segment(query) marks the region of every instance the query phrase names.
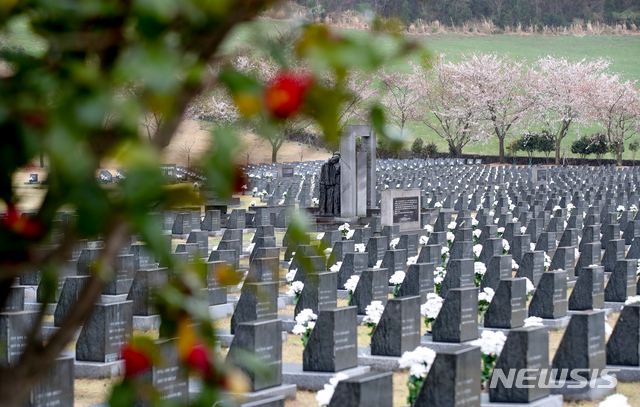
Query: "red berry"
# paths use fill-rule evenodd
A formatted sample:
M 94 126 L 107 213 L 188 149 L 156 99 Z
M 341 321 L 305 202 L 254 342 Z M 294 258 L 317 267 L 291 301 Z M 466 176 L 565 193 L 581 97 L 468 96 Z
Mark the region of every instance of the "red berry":
M 150 369 L 151 365 L 150 361 L 147 355 L 139 350 L 133 347 L 129 344 L 124 347 L 121 353 L 121 356 L 125 363 L 125 377 L 133 377 L 138 375 Z
M 209 358 L 209 355 L 205 346 L 203 345 L 198 345 L 193 347 L 187 359 L 186 363 L 195 370 L 201 373 L 205 377 L 211 377 L 213 371 L 213 367 Z
M 284 71 L 280 73 L 271 81 L 266 90 L 265 97 L 266 107 L 273 116 L 280 119 L 286 119 L 297 112 L 300 108 L 303 102 L 305 93 L 310 86 L 312 81 L 308 75 L 296 74 L 289 71 Z
M 4 216 L 0 220 L 0 224 L 2 228 L 16 233 L 29 240 L 38 240 L 42 238 L 46 232 L 45 225 L 39 219 L 22 217 L 13 203 L 9 203 L 8 206 L 7 211 Z

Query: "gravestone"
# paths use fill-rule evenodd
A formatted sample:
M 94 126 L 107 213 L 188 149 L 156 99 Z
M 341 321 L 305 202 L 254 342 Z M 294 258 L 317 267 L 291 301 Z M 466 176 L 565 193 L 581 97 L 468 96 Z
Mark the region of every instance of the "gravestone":
M 511 255 L 500 255 L 498 256 L 493 256 L 489 262 L 487 269 L 481 281 L 480 287 L 481 291 L 488 287 L 493 289 L 495 291 L 500 280 L 510 278 L 512 277 L 512 259 Z
M 445 298 L 441 310 L 433 324 L 432 333 L 434 342 L 446 342 L 459 343 L 474 340 L 478 338 L 478 296 L 479 290 L 475 287 L 468 288 L 459 288 L 451 289 Z
M 407 249 L 407 258 L 414 257 L 418 255 L 418 250 L 419 244 L 418 246 L 419 237 L 415 233 L 411 235 L 401 235 L 398 245 L 395 247 L 398 249 Z
M 436 245 L 426 245 L 421 248 L 420 253 L 417 260 L 417 263 L 433 263 L 436 267 L 442 263 L 442 256 L 441 254 L 442 246 L 438 244 Z
M 608 302 L 625 302 L 627 298 L 635 295 L 637 287 L 636 278 L 637 278 L 636 271 L 638 265 L 636 259 L 625 260 L 627 259 L 617 260 L 616 265 L 604 290 L 604 300 Z
M 425 379 L 420 389 L 413 407 L 454 407 L 481 407 L 481 371 L 479 367 L 481 363 L 481 355 L 480 348 L 473 346 L 463 345 L 444 349 L 438 352 L 430 370 Z
M 208 297 L 208 303 L 210 306 L 222 304 L 227 304 L 227 290 L 226 286 L 222 285 L 219 280 L 219 276 L 225 272 L 225 269 L 229 267 L 225 261 L 212 261 L 206 263 L 206 281 Z M 244 281 L 246 283 L 252 281 Z
M 388 300 L 388 273 L 386 269 L 367 269 L 361 272 L 360 278 L 349 303 L 350 306 L 356 306 L 358 315 L 366 315 L 366 307 L 371 304 L 372 301 L 381 301 L 384 307 Z
M 575 280 L 575 249 L 572 247 L 558 247 L 552 259 L 549 269 L 549 271 L 559 270 L 563 270 L 567 272 L 567 279 L 571 281 Z
M 9 367 L 17 364 L 27 343 L 28 336 L 37 320 L 39 311 L 19 311 L 17 312 L 4 312 L 0 313 L 0 342 L 2 345 L 0 348 L 0 366 Z
M 204 258 L 209 255 L 208 232 L 206 231 L 191 231 L 187 239 L 186 243 L 197 243 L 199 247 L 199 258 Z
M 309 340 L 303 352 L 303 371 L 337 372 L 358 366 L 357 347 L 357 307 L 343 307 L 320 311 L 315 326 L 310 335 Z
M 299 262 L 297 272 L 294 277 L 294 281 L 300 281 L 304 283 L 310 274 L 315 273 L 324 272 L 326 264 L 326 257 L 322 256 L 312 256 L 308 257 L 302 257 Z
M 440 290 L 440 296 L 446 298 L 449 289 L 473 287 L 475 286 L 475 272 L 473 259 L 461 259 L 459 260 L 450 260 L 447 267 L 447 272 L 441 285 Z
M 394 356 L 399 357 L 407 351 L 412 351 L 420 345 L 420 329 L 421 325 L 420 304 L 420 297 L 418 296 L 389 299 L 382 315 L 371 337 L 371 355 L 384 356 Z
M 599 266 L 601 261 L 601 245 L 598 241 L 593 243 L 589 243 L 584 245 L 580 251 L 580 255 L 576 264 L 575 269 L 575 276 L 579 277 L 581 270 L 592 265 L 596 265 Z M 603 271 L 604 273 L 604 266 Z
M 577 370 L 571 374 L 577 375 L 589 380 L 595 377 L 594 372 L 599 372 L 606 367 L 605 336 L 605 311 L 586 311 L 574 314 L 563 336 L 552 363 L 552 373 L 556 372 L 556 380 L 561 373 L 563 368 L 570 371 Z
M 215 231 L 219 231 L 221 226 L 220 223 L 220 210 L 206 210 L 205 215 L 200 228 L 202 230 L 211 232 Z
M 405 272 L 407 264 L 407 253 L 405 249 L 400 250 L 387 250 L 384 255 L 380 268 L 387 269 L 388 273 L 388 280 L 396 272 L 400 271 Z
M 527 316 L 527 311 L 526 304 L 527 300 L 526 295 L 526 280 L 523 278 L 513 278 L 500 281 L 494 295 L 493 299 L 489 305 L 484 317 L 484 328 L 493 328 L 510 329 L 522 327 Z
M 614 239 L 607 242 L 605 251 L 604 255 L 602 259 L 602 265 L 604 268 L 605 273 L 609 273 L 613 272 L 616 266 L 617 261 L 625 259 L 625 243 L 623 239 Z
M 311 309 L 316 315 L 320 311 L 335 308 L 337 305 L 337 272 L 325 272 L 321 273 L 310 273 L 308 274 L 298 301 L 295 307 L 294 314 L 296 317 L 303 309 Z
M 361 375 L 341 380 L 336 387 L 330 403 L 329 407 L 393 407 L 393 376 L 392 372 L 371 372 Z
M 366 251 L 369 256 L 368 263 L 368 267 L 375 267 L 377 262 L 383 260 L 386 251 L 388 246 L 388 240 L 386 236 L 379 236 L 370 238 L 366 246 Z
M 361 275 L 362 271 L 367 268 L 368 260 L 368 253 L 347 253 L 344 257 L 342 264 L 338 273 L 338 289 L 344 289 L 344 284 L 348 281 L 351 276 L 356 275 Z M 385 287 L 386 289 L 386 282 Z
M 249 265 L 249 272 L 245 281 L 250 282 L 277 282 L 279 279 L 279 257 L 272 257 L 270 258 L 254 258 Z
M 509 332 L 501 353 L 494 368 L 491 383 L 496 382 L 496 386 L 489 386 L 489 398 L 492 403 L 530 403 L 548 396 L 550 392 L 549 387 L 539 385 L 541 379 L 545 385 L 548 379 L 548 375 L 541 377 L 544 372 L 548 371 L 549 361 L 549 341 L 547 328 L 543 327 L 517 328 Z M 523 382 L 528 384 L 524 386 L 506 386 L 502 380 L 495 380 L 495 375 L 509 376 L 513 372 L 512 368 L 516 370 L 516 377 L 520 375 L 524 377 Z
M 567 296 L 567 272 L 562 270 L 556 270 L 543 273 L 529 305 L 529 317 L 537 317 L 545 319 L 556 319 L 566 317 L 568 307 Z
M 434 270 L 435 268 L 433 263 L 418 263 L 416 264 L 409 265 L 404 279 L 398 290 L 398 297 L 411 296 L 420 296 L 421 300 L 420 299 L 421 304 L 425 303 L 427 299 L 427 293 L 434 293 Z
M 277 386 L 282 385 L 282 321 L 275 319 L 270 320 L 252 321 L 240 323 L 236 326 L 234 338 L 229 349 L 227 360 L 241 368 L 249 378 L 251 391 L 258 391 Z M 246 357 L 242 352 L 250 352 L 263 363 L 263 368 L 267 371 L 262 375 L 257 375 L 254 368 L 246 361 Z
M 28 400 L 25 407 L 44 407 L 49 406 L 72 407 L 74 404 L 74 361 L 72 356 L 61 356 L 55 360 L 53 366 L 37 380 L 33 386 Z
M 607 365 L 622 366 L 631 366 L 640 367 L 640 303 L 636 302 L 625 306 L 622 311 L 606 346 L 606 361 Z
M 191 213 L 184 212 L 182 213 L 176 213 L 174 222 L 172 228 L 172 234 L 177 235 L 185 235 L 190 233 L 192 229 L 192 217 Z
M 400 231 L 412 230 L 416 230 L 420 229 L 420 200 L 421 196 L 419 189 L 390 189 L 382 191 L 381 208 L 381 220 L 383 226 L 399 225 Z
M 129 254 L 130 255 L 119 255 L 115 257 L 115 277 L 105 285 L 101 294 L 110 295 L 128 294 L 134 279 L 136 273 L 135 266 L 135 260 L 134 256 Z
M 134 316 L 150 316 L 158 313 L 154 305 L 154 297 L 157 290 L 165 285 L 168 280 L 168 269 L 163 268 L 158 269 L 142 270 L 137 271 L 131 289 L 128 294 L 127 301 L 132 301 L 133 313 Z
M 569 310 L 575 311 L 579 311 L 596 309 L 600 309 L 604 308 L 604 268 L 601 266 L 594 266 L 592 267 L 585 267 L 580 274 L 571 294 L 568 304 Z
M 130 341 L 133 327 L 133 301 L 124 301 L 122 302 L 103 304 L 96 304 L 93 312 L 85 322 L 78 338 L 76 345 L 76 360 L 81 361 L 87 361 L 105 363 L 109 363 L 117 361 L 120 357 L 120 351 L 121 347 Z
M 525 277 L 529 279 L 535 287 L 539 281 L 544 270 L 544 251 L 531 251 L 525 253 L 522 260 L 519 268 L 516 274 L 516 277 Z
M 89 281 L 91 277 L 87 276 L 70 276 L 65 279 L 64 285 L 59 297 L 54 314 L 54 326 L 59 327 L 61 325 L 68 313 L 76 304 L 86 285 Z
M 175 339 L 166 340 L 166 338 L 161 340 L 155 341 L 157 356 L 152 367 L 152 383 L 160 398 L 163 402 L 184 404 L 188 403 L 189 397 L 189 379 L 187 370 L 181 361 L 178 352 L 178 347 Z
M 245 283 L 231 319 L 230 326 L 230 333 L 234 335 L 237 325 L 244 322 L 257 321 L 264 321 L 277 319 L 277 309 L 278 283 L 273 282 L 267 283 Z
M 346 253 L 355 253 L 355 242 L 352 240 L 347 240 L 345 241 L 338 241 L 334 243 L 331 253 L 327 262 L 326 268 L 329 269 L 335 264 L 342 261 Z
M 246 209 L 233 209 L 229 217 L 227 225 L 227 229 L 237 229 L 241 230 L 245 228 L 246 214 Z

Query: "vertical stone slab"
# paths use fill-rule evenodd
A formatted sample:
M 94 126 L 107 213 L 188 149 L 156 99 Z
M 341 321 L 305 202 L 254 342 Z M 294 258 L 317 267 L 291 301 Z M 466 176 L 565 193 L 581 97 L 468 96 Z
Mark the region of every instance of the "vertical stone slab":
M 189 397 L 189 379 L 187 369 L 182 363 L 178 354 L 177 344 L 175 339 L 169 340 L 160 340 L 156 341 L 156 350 L 158 354 L 157 362 L 153 364 L 152 373 L 152 383 L 154 388 L 159 394 L 161 400 L 170 403 L 179 403 L 183 405 L 188 403 Z
M 367 216 L 367 180 L 368 176 L 367 165 L 368 153 L 364 152 L 358 152 L 356 155 L 356 216 Z
M 606 346 L 606 351 L 607 365 L 622 366 L 631 366 L 640 367 L 640 303 L 634 303 L 624 307 L 609 339 Z
M 377 178 L 376 169 L 376 160 L 377 138 L 375 132 L 370 131 L 367 135 L 361 135 L 361 145 L 363 150 L 367 152 L 367 208 L 377 208 L 376 200 L 376 182 Z
M 481 407 L 481 371 L 479 367 L 481 363 L 481 355 L 480 348 L 474 346 L 464 345 L 457 347 L 451 347 L 438 352 L 431 368 L 419 392 L 413 407 L 430 407 L 434 406 L 443 407 Z
M 419 295 L 421 299 L 421 304 L 426 302 L 427 293 L 434 293 L 434 272 L 435 268 L 433 263 L 419 263 L 410 265 L 409 264 L 405 277 L 398 291 L 398 297 L 411 296 Z
M 580 274 L 572 292 L 568 302 L 569 310 L 578 311 L 597 309 L 604 309 L 604 268 L 601 266 L 594 266 L 592 267 L 585 267 Z
M 343 407 L 347 406 L 354 407 L 393 407 L 393 372 L 371 372 L 366 374 L 339 381 L 331 400 L 329 407 Z
M 368 254 L 363 252 L 364 253 L 346 253 L 339 271 L 338 272 L 338 289 L 344 289 L 344 284 L 348 281 L 351 276 L 356 275 L 360 275 L 367 268 L 368 260 Z
M 0 313 L 0 342 L 2 345 L 0 348 L 0 366 L 12 366 L 16 364 L 21 356 L 23 351 L 27 344 L 27 339 L 30 332 L 33 327 L 38 316 L 38 311 L 19 311 L 17 312 L 6 312 Z
M 295 307 L 294 314 L 296 317 L 303 309 L 310 309 L 317 315 L 319 311 L 331 309 L 337 307 L 337 272 L 324 272 L 322 273 L 310 273 L 308 274 L 298 301 Z
M 434 342 L 446 342 L 459 343 L 477 339 L 478 337 L 478 297 L 479 289 L 475 287 L 469 288 L 458 288 L 450 290 L 445 299 L 440 312 L 433 325 L 432 333 Z
M 568 305 L 567 296 L 567 272 L 562 270 L 557 270 L 543 273 L 529 306 L 529 317 L 537 317 L 545 319 L 555 319 L 565 317 L 567 314 Z
M 154 304 L 154 296 L 157 290 L 165 284 L 168 280 L 168 269 L 164 268 L 159 269 L 143 270 L 137 271 L 130 291 L 127 297 L 127 301 L 132 301 L 133 305 L 133 316 L 148 316 L 157 314 Z
M 303 352 L 303 371 L 337 372 L 356 367 L 358 363 L 357 354 L 357 312 L 356 307 L 343 307 L 320 311 L 314 328 L 311 333 L 309 340 Z
M 45 407 L 49 406 L 72 407 L 74 404 L 74 361 L 72 356 L 63 356 L 56 359 L 52 368 L 40 378 L 37 381 L 31 390 L 29 399 L 25 405 L 27 407 Z
M 637 261 L 634 259 L 623 259 L 617 261 L 615 267 L 605 288 L 604 294 L 606 302 L 625 302 L 627 298 L 635 295 L 636 289 L 636 279 Z
M 235 330 L 238 324 L 245 322 L 272 320 L 277 319 L 277 309 L 278 283 L 247 283 L 243 285 L 243 289 L 231 319 L 230 326 L 230 330 L 231 334 L 235 334 Z
M 85 322 L 83 326 L 76 345 L 76 360 L 81 361 L 88 361 L 106 363 L 114 362 L 120 358 L 120 351 L 122 346 L 128 342 L 131 338 L 133 327 L 133 301 L 124 301 L 124 302 L 104 304 L 97 304 L 92 314 Z
M 495 291 L 497 288 L 500 280 L 507 279 L 512 277 L 512 259 L 511 255 L 500 255 L 498 256 L 493 256 L 489 262 L 486 272 L 481 281 L 480 289 L 483 290 L 488 287 Z
M 347 125 L 343 134 L 340 139 L 340 209 L 341 217 L 346 218 L 351 218 L 357 216 L 356 207 L 356 142 L 356 135 L 357 129 L 350 125 Z
M 524 324 L 524 320 L 527 316 L 526 299 L 526 282 L 525 278 L 513 278 L 500 281 L 496 290 L 492 301 L 489 305 L 484 318 L 484 326 L 487 328 L 493 328 L 510 329 L 522 327 Z
M 356 306 L 358 315 L 366 315 L 366 307 L 371 304 L 372 301 L 380 301 L 386 306 L 388 299 L 388 273 L 386 269 L 368 269 L 363 271 L 349 303 L 350 306 Z
M 389 299 L 382 316 L 371 337 L 371 354 L 381 356 L 393 356 L 400 357 L 404 352 L 411 351 L 420 345 L 420 329 L 421 325 L 420 304 L 420 297 L 418 296 Z

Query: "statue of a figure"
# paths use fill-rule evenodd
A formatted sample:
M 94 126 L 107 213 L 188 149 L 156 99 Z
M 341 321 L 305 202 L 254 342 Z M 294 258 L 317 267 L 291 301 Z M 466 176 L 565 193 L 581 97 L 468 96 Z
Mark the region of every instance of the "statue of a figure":
M 320 174 L 319 187 L 319 211 L 320 215 L 331 216 L 340 216 L 340 153 L 335 151 L 333 157 L 327 160 L 322 166 Z

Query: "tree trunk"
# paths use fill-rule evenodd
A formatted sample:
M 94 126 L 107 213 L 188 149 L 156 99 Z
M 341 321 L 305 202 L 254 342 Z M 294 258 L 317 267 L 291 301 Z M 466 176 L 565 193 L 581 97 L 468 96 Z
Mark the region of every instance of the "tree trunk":
M 504 144 L 504 140 L 503 138 L 499 138 L 499 157 L 500 155 L 499 162 L 501 163 L 505 163 L 505 157 Z
M 555 163 L 556 165 L 560 165 L 560 149 L 562 138 L 557 136 L 556 141 L 555 159 Z
M 277 163 L 277 155 L 279 148 L 274 145 L 272 147 L 272 151 L 271 162 L 273 163 Z
M 622 163 L 623 157 L 622 158 L 623 152 L 623 144 L 621 144 L 617 149 L 617 165 L 621 167 Z

